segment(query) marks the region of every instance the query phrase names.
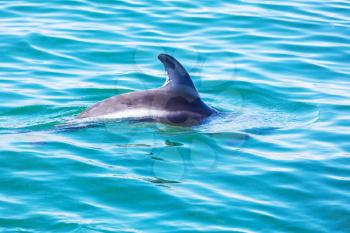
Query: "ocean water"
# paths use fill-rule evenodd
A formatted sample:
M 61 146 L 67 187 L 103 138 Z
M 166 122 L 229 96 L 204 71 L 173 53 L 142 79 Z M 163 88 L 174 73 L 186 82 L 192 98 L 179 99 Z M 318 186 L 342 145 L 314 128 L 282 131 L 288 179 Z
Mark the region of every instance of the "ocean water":
M 295 0 L 286 2 L 247 0 L 236 1 L 132 0 L 0 0 L 0 232 L 267 232 L 350 232 L 350 6 L 350 2 L 343 0 Z M 188 70 L 204 101 L 223 113 L 205 124 L 189 128 L 175 127 L 161 124 L 123 121 L 103 122 L 94 127 L 83 127 L 72 130 L 57 130 L 59 126 L 74 119 L 83 110 L 101 100 L 118 94 L 158 87 L 163 84 L 166 77 L 162 64 L 157 60 L 158 53 L 168 53 L 177 58 Z

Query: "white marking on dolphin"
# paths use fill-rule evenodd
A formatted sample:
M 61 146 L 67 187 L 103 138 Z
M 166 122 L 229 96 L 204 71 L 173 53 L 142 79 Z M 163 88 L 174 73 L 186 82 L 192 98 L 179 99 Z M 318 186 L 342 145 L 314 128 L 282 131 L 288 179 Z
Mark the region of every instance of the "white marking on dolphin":
M 175 125 L 187 126 L 196 125 L 201 123 L 210 116 L 216 113 L 214 109 L 205 104 L 201 99 L 189 75 L 185 69 L 176 59 L 169 55 L 165 54 L 161 54 L 157 57 L 163 64 L 168 76 L 167 80 L 162 87 L 158 88 L 140 91 L 132 92 L 111 97 L 102 101 L 97 103 L 76 117 L 84 121 L 106 119 L 123 119 L 146 120 Z

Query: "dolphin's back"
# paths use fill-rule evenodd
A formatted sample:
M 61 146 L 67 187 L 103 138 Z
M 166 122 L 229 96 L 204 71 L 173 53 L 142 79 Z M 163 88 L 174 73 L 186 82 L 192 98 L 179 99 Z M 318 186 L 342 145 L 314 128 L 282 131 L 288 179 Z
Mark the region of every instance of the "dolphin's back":
M 148 90 L 128 93 L 114 96 L 97 103 L 79 115 L 78 118 L 102 118 L 109 119 L 113 118 L 118 119 L 130 118 L 135 119 L 151 119 L 155 121 L 170 123 L 174 122 L 178 122 L 182 119 L 189 118 L 189 116 L 199 122 L 201 119 L 210 115 L 212 111 L 200 98 L 187 96 L 186 94 L 175 92 L 166 87 L 161 88 Z
M 85 111 L 78 115 L 78 118 L 92 118 L 104 116 L 118 112 L 130 110 L 132 109 L 149 108 L 154 100 L 154 96 L 156 95 L 157 90 L 145 90 L 143 91 L 133 92 L 119 95 L 109 98 L 97 103 L 89 108 Z
M 159 88 L 147 90 L 128 93 L 115 96 L 102 101 L 94 105 L 79 115 L 78 118 L 94 118 L 117 119 L 131 118 L 134 119 L 148 119 L 160 122 L 172 124 L 191 125 L 200 123 L 204 119 L 216 112 L 202 101 L 189 75 L 182 65 L 174 58 L 166 54 L 162 54 L 158 56 L 167 71 L 168 78 L 165 84 Z

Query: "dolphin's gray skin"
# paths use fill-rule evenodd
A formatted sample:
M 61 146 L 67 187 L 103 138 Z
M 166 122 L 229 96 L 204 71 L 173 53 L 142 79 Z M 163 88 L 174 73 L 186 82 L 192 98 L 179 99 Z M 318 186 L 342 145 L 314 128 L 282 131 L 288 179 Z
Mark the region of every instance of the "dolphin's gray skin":
M 133 119 L 154 121 L 168 124 L 186 126 L 194 125 L 202 123 L 205 119 L 215 113 L 216 111 L 204 103 L 201 99 L 189 75 L 182 65 L 177 60 L 171 56 L 166 54 L 161 54 L 157 57 L 164 65 L 168 78 L 164 85 L 159 88 L 134 92 L 118 95 L 99 102 L 80 114 L 77 118 L 101 118 L 112 119 L 116 118 L 123 119 Z

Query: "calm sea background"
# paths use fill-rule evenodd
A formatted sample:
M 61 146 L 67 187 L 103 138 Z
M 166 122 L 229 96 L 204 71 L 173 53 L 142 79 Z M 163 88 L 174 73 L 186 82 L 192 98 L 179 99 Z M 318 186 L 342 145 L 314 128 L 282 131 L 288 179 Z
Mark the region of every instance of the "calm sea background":
M 198 231 L 221 232 L 350 232 L 350 2 L 343 0 L 295 0 L 291 1 L 225 0 L 214 1 L 154 0 L 0 0 L 0 232 L 191 232 Z M 180 128 L 154 123 L 120 122 L 101 122 L 100 126 L 64 131 L 57 129 L 94 103 L 114 95 L 162 86 L 166 76 L 162 65 L 157 59 L 158 53 L 169 53 L 178 59 L 187 68 L 206 103 L 223 112 L 222 116 L 210 120 L 207 124 L 191 128 Z

